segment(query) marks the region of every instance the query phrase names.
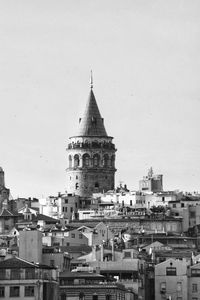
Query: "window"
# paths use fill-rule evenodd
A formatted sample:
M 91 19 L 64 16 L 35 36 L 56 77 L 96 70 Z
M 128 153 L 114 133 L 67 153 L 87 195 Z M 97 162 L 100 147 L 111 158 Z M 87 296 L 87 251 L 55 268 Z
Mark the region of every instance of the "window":
M 70 208 L 71 214 L 73 211 L 73 207 Z
M 181 207 L 184 207 L 184 203 L 181 203 Z
M 132 200 L 130 200 L 130 206 L 132 206 Z
M 79 157 L 80 156 L 76 155 L 74 157 L 74 166 L 75 168 L 79 166 L 80 160 L 79 162 Z
M 66 300 L 66 294 L 62 293 L 61 296 L 61 300 Z
M 160 285 L 160 291 L 161 293 L 165 293 L 166 291 L 166 282 L 161 282 Z
M 11 279 L 20 279 L 20 269 L 11 269 Z
M 25 278 L 28 279 L 34 279 L 35 277 L 35 270 L 30 268 L 26 268 L 28 269 L 25 269 Z
M 26 297 L 31 296 L 29 297 L 34 296 L 34 286 L 25 286 L 24 295 L 24 296 L 28 296 Z
M 55 261 L 54 260 L 50 260 L 50 266 L 53 267 L 55 266 Z
M 111 295 L 109 294 L 107 295 L 106 296 L 106 300 L 111 300 Z
M 180 292 L 182 291 L 182 282 L 177 282 L 177 291 Z
M 191 276 L 194 277 L 200 277 L 200 269 L 195 269 L 191 270 Z
M 10 297 L 19 297 L 20 295 L 20 287 L 18 286 L 13 286 L 11 287 L 10 288 Z
M 63 213 L 65 210 L 64 206 L 62 209 Z
M 124 258 L 131 258 L 131 252 L 125 251 L 124 254 Z
M 93 163 L 95 167 L 98 167 L 99 165 L 99 155 L 94 155 L 93 159 Z
M 197 284 L 192 284 L 192 292 L 197 292 L 198 291 L 198 287 Z
M 94 294 L 92 298 L 92 300 L 98 300 L 98 295 Z
M 166 270 L 166 275 L 169 276 L 176 276 L 176 268 L 174 267 L 167 267 Z
M 176 208 L 176 204 L 173 204 L 173 208 Z
M 71 238 L 75 238 L 75 234 L 73 232 L 71 235 Z
M 85 294 L 81 292 L 79 295 L 79 300 L 84 300 L 85 298 Z
M 83 237 L 83 235 L 81 234 L 79 234 L 79 239 L 82 239 Z
M 0 269 L 0 279 L 5 279 L 6 277 L 6 270 L 4 269 Z
M 196 216 L 195 212 L 194 211 L 192 212 L 191 210 L 190 214 L 190 218 L 195 218 Z
M 3 297 L 5 297 L 5 287 L 0 287 L 0 298 Z
M 65 207 L 65 212 L 67 212 L 67 207 Z
M 65 199 L 65 204 L 68 204 L 68 199 Z

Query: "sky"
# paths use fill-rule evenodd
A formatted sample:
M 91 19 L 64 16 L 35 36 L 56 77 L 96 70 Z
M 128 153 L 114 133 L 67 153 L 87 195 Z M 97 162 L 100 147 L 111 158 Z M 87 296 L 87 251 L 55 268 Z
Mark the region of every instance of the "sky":
M 152 165 L 155 174 L 164 174 L 164 190 L 200 191 L 200 87 L 199 83 L 200 73 L 200 0 L 174 0 L 17 0 L 0 0 L 0 125 L 1 131 L 0 140 L 0 166 L 4 169 L 6 185 L 11 191 L 12 197 L 45 197 L 66 191 L 66 175 L 67 161 L 66 148 L 70 137 L 74 134 L 88 98 L 90 87 L 90 70 L 93 69 L 94 92 L 108 135 L 113 136 L 117 150 L 116 157 L 116 186 L 121 182 L 128 185 L 128 189 L 135 190 L 139 187 L 138 183 Z

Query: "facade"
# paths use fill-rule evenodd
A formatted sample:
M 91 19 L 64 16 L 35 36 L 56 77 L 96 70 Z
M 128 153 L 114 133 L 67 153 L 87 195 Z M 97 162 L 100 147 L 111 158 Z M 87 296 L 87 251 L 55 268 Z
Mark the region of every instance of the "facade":
M 114 238 L 114 235 L 107 225 L 102 222 L 100 222 L 94 227 L 81 226 L 78 230 L 80 232 L 88 239 L 88 245 L 91 246 L 100 245 L 105 242 L 106 243 L 108 243 L 109 240 Z
M 16 300 L 14 299 L 27 300 L 34 300 L 38 299 L 43 300 L 58 300 L 58 286 L 56 269 L 48 266 L 37 264 L 32 263 L 21 259 L 16 257 L 0 261 L 0 298 L 5 299 L 9 299 Z
M 115 146 L 112 142 L 113 138 L 107 135 L 104 125 L 104 121 L 99 111 L 93 91 L 93 87 L 91 84 L 91 88 L 88 101 L 85 112 L 82 118 L 79 119 L 79 130 L 75 136 L 70 137 L 70 142 L 67 148 L 68 163 L 67 174 L 67 192 L 85 197 L 90 196 L 95 192 L 104 192 L 114 189 L 115 167 L 115 153 L 116 151 Z
M 188 300 L 188 287 L 187 266 L 187 262 L 184 260 L 180 260 L 168 259 L 168 260 L 161 263 L 155 266 L 155 300 L 161 300 L 165 299 L 174 300 L 180 299 L 184 300 Z
M 24 230 L 19 232 L 19 257 L 28 261 L 31 261 L 37 263 L 42 263 L 42 232 L 41 232 L 37 230 Z
M 68 194 L 59 195 L 55 197 L 52 196 L 45 199 L 41 199 L 39 200 L 40 204 L 40 213 L 54 218 L 60 219 L 63 224 L 63 225 L 68 223 L 76 217 L 80 202 L 80 197 L 76 195 Z
M 86 272 L 64 272 L 60 274 L 60 299 L 63 300 L 75 299 L 86 300 L 114 300 L 118 299 L 125 300 L 125 289 L 123 285 L 112 281 L 107 281 L 105 277 L 101 275 L 96 273 Z
M 148 172 L 148 175 L 143 177 L 143 178 L 139 183 L 139 187 L 140 191 L 149 192 L 159 192 L 163 191 L 163 175 L 155 175 L 153 174 L 153 170 L 151 167 Z

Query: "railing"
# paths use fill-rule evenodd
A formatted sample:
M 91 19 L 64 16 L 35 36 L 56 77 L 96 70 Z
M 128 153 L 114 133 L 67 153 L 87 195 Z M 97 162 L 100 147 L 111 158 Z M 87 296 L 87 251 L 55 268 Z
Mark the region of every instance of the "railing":
M 115 150 L 115 145 L 111 143 L 97 143 L 91 142 L 93 143 L 72 143 L 68 144 L 68 149 L 78 149 L 78 148 L 83 149 L 87 149 L 94 148 L 99 149 L 103 148 L 101 149 Z

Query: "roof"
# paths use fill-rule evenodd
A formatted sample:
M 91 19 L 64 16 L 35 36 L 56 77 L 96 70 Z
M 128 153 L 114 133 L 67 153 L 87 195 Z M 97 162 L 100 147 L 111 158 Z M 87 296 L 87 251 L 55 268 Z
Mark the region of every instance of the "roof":
M 86 103 L 86 108 L 82 118 L 79 119 L 79 129 L 77 135 L 78 136 L 101 136 L 106 137 L 107 135 L 104 125 L 104 123 L 98 108 L 96 100 L 92 89 L 91 88 L 90 92 L 87 104 Z
M 59 248 L 63 251 L 70 253 L 81 253 L 79 252 L 90 253 L 92 251 L 92 247 L 91 247 L 87 245 L 81 245 L 77 246 L 62 246 Z
M 4 208 L 3 208 L 0 214 L 0 217 L 5 217 L 18 216 L 16 215 L 15 215 L 8 210 Z
M 103 279 L 106 277 L 104 276 L 96 273 L 84 272 L 70 272 L 67 271 L 60 273 L 59 277 L 72 278 L 88 278 L 99 279 Z
M 12 257 L 14 258 L 7 259 L 0 262 L 0 269 L 4 269 L 27 268 L 34 268 L 47 269 L 51 269 L 53 268 L 42 264 L 36 264 L 25 260 L 18 257 Z

